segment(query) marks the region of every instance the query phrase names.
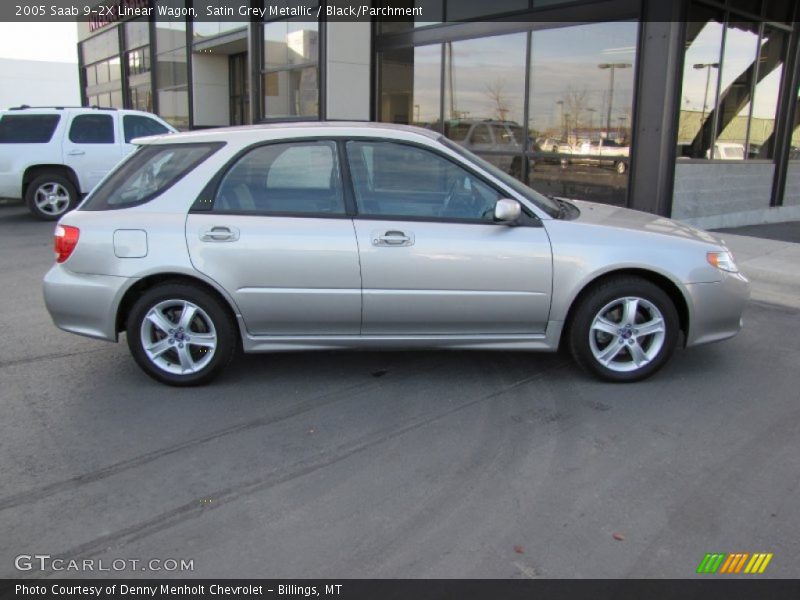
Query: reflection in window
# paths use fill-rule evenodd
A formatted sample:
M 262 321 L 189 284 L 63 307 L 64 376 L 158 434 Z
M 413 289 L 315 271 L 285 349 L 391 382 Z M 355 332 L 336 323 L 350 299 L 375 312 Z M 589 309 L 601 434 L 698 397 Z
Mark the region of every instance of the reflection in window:
M 750 111 L 750 96 L 759 41 L 757 24 L 745 21 L 729 23 L 726 29 L 726 38 L 720 77 L 720 93 L 717 110 L 718 114 L 717 138 L 713 153 L 715 159 L 728 158 L 736 160 L 746 157 L 746 141 L 748 122 Z
M 720 54 L 723 30 L 722 16 L 705 7 L 693 6 L 690 11 L 689 20 L 687 24 L 687 38 L 679 121 L 678 144 L 678 156 L 696 158 L 704 158 L 711 145 L 713 116 L 716 105 L 716 94 L 720 63 Z
M 783 62 L 786 45 L 787 34 L 783 31 L 772 29 L 765 26 L 758 62 L 758 71 L 753 103 L 753 110 L 748 139 L 748 156 L 752 158 L 765 159 L 771 158 L 774 154 L 773 146 L 776 114 L 778 103 L 781 79 L 783 74 Z
M 178 129 L 189 129 L 188 60 L 186 42 L 186 22 L 177 20 L 156 21 L 156 80 L 158 87 L 158 112 L 163 119 Z M 180 0 L 157 0 L 156 5 L 184 8 L 184 3 Z M 144 101 L 147 91 L 144 87 L 136 92 L 137 101 Z
M 525 136 L 523 130 L 525 94 L 524 90 L 527 34 L 520 33 L 508 35 L 445 43 L 444 118 L 444 133 L 462 146 L 481 155 L 489 162 L 518 178 L 522 177 L 522 155 Z
M 638 24 L 633 22 L 591 24 L 534 32 L 532 37 L 529 117 L 528 130 L 532 140 L 530 158 L 530 186 L 543 193 L 624 205 L 627 199 L 628 169 Z
M 798 88 L 794 110 L 794 121 L 792 125 L 792 136 L 790 142 L 789 159 L 787 172 L 786 185 L 783 201 L 783 205 L 800 205 L 800 88 Z
M 683 158 L 728 160 L 769 159 L 774 156 L 774 138 L 775 120 L 786 45 L 786 32 L 750 20 L 692 5 L 688 21 L 677 156 Z
M 319 32 L 317 23 L 277 21 L 264 24 L 264 69 L 262 77 L 262 88 L 264 99 L 263 113 L 267 118 L 299 116 L 306 117 L 319 117 L 319 71 L 318 67 L 319 47 Z
M 418 125 L 435 129 L 440 129 L 441 45 L 397 49 L 383 52 L 380 59 L 381 98 L 380 111 L 380 120 L 387 122 Z

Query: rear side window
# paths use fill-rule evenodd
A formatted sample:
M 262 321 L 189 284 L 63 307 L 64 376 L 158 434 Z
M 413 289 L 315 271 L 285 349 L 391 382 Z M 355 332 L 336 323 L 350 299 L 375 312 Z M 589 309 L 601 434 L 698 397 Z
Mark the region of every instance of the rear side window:
M 145 203 L 158 195 L 173 185 L 222 146 L 221 142 L 205 144 L 182 144 L 145 146 L 135 152 L 129 159 L 122 162 L 116 170 L 97 187 L 81 210 L 97 211 L 125 208 Z
M 241 157 L 227 172 L 220 183 L 215 199 L 214 210 L 223 212 L 290 215 L 344 215 L 345 211 L 335 143 L 326 141 L 322 142 L 303 142 L 270 144 L 254 148 Z
M 69 132 L 69 140 L 74 143 L 93 144 L 114 144 L 113 119 L 111 115 L 103 114 L 87 114 L 76 116 L 72 121 Z
M 165 134 L 169 132 L 168 128 L 153 119 L 138 115 L 125 115 L 123 118 L 123 123 L 125 142 L 130 143 L 132 139 L 149 136 Z
M 5 114 L 0 119 L 0 143 L 49 143 L 61 116 L 56 114 L 46 115 L 15 115 Z

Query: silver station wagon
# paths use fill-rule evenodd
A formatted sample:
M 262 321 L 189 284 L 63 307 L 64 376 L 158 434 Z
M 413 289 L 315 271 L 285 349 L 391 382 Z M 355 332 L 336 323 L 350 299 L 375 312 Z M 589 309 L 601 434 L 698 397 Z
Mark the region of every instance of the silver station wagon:
M 331 122 L 227 128 L 135 140 L 139 148 L 110 173 L 77 209 L 62 217 L 55 232 L 56 263 L 44 279 L 44 300 L 58 328 L 113 342 L 123 330 L 134 359 L 149 376 L 171 385 L 207 383 L 227 365 L 239 348 L 251 352 L 333 349 L 434 348 L 555 351 L 564 344 L 582 367 L 605 381 L 632 382 L 653 374 L 667 361 L 677 344 L 692 346 L 728 338 L 738 333 L 750 286 L 721 241 L 707 233 L 663 217 L 609 206 L 544 197 L 435 131 L 380 124 Z

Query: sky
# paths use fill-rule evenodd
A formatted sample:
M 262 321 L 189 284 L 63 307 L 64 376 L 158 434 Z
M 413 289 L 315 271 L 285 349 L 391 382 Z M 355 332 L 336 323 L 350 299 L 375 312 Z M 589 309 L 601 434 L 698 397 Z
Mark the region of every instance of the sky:
M 77 25 L 73 22 L 62 23 L 42 22 L 31 23 L 23 22 L 0 22 L 0 58 L 77 63 Z

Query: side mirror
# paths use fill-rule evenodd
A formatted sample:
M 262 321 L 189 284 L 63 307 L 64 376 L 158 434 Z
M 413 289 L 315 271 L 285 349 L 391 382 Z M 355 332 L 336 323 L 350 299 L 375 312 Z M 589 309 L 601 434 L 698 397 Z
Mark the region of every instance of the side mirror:
M 494 210 L 494 219 L 499 222 L 512 223 L 521 217 L 521 206 L 516 200 L 510 199 L 501 199 L 496 202 Z

